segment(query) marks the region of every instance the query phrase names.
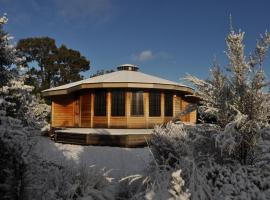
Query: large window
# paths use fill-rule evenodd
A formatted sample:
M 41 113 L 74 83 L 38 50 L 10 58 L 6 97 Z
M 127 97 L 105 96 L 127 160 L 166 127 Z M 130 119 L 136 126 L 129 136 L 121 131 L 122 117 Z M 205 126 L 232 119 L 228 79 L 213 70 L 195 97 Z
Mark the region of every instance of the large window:
M 95 92 L 94 106 L 94 110 L 95 116 L 106 116 L 106 91 L 100 90 L 99 90 Z
M 164 97 L 165 99 L 164 103 L 165 105 L 164 104 L 165 110 L 165 116 L 173 116 L 173 94 L 169 93 L 165 93 Z
M 160 92 L 155 91 L 155 92 L 153 91 L 149 93 L 149 116 L 160 116 L 161 114 L 161 97 Z
M 111 100 L 111 115 L 114 116 L 125 116 L 125 92 L 123 91 L 112 91 Z
M 132 96 L 131 109 L 131 115 L 136 116 L 143 116 L 144 114 L 144 106 L 143 95 L 143 91 L 135 91 L 137 92 L 132 92 Z

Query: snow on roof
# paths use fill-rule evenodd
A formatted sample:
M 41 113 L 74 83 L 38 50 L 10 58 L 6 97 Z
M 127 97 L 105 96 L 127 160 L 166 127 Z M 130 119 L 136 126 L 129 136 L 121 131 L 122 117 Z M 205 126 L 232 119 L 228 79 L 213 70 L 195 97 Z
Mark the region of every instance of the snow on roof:
M 107 83 L 145 83 L 158 84 L 173 85 L 187 87 L 187 86 L 171 81 L 165 79 L 150 75 L 137 71 L 133 71 L 121 70 L 123 71 L 118 71 L 98 76 L 93 77 L 79 81 L 67 84 L 49 89 L 42 91 L 44 92 L 60 90 L 66 89 L 83 84 Z

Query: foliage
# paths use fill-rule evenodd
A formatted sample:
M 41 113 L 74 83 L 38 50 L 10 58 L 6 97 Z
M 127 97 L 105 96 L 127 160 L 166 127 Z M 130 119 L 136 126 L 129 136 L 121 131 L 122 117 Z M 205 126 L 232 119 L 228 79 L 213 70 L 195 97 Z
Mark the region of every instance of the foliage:
M 181 170 L 176 170 L 172 168 L 165 170 L 156 165 L 154 165 L 146 171 L 144 175 L 137 175 L 126 177 L 120 180 L 119 192 L 118 199 L 126 199 L 139 200 L 143 199 L 148 200 L 166 200 L 164 199 L 173 200 L 188 200 L 190 196 L 190 192 L 184 188 L 185 182 L 181 176 Z
M 42 199 L 46 200 L 65 199 L 110 199 L 114 199 L 114 195 L 113 186 L 106 172 L 98 170 L 93 167 L 87 167 L 83 166 L 79 167 L 73 167 L 74 163 L 66 164 L 65 162 L 63 166 L 44 160 L 39 156 L 39 152 L 34 148 L 39 138 L 40 131 L 34 128 L 26 127 L 22 126 L 19 120 L 10 117 L 0 116 L 0 171 L 0 193 L 1 199 Z
M 26 81 L 27 84 L 34 86 L 35 89 L 34 92 L 39 92 L 44 89 L 47 89 L 54 86 L 58 86 L 64 84 L 80 80 L 83 78 L 79 73 L 89 70 L 90 66 L 89 67 L 90 62 L 83 56 L 81 55 L 79 51 L 73 50 L 68 48 L 64 45 L 62 45 L 58 48 L 55 43 L 54 39 L 47 37 L 41 37 L 39 38 L 34 38 L 20 39 L 17 45 L 17 48 L 21 56 L 25 56 L 26 60 L 23 64 L 29 68 L 27 74 L 29 75 Z
M 0 152 L 1 156 L 0 163 L 0 175 L 1 179 L 0 186 L 0 195 L 2 199 L 24 199 L 24 196 L 26 188 L 25 178 L 29 159 L 29 152 L 32 146 L 32 141 L 30 137 L 35 134 L 33 129 L 27 129 L 21 125 L 19 120 L 4 116 L 0 116 Z
M 12 73 L 8 70 L 11 68 L 11 65 L 16 63 L 17 62 L 16 55 L 16 51 L 14 47 L 9 42 L 12 38 L 10 35 L 3 30 L 3 26 L 8 22 L 6 15 L 4 15 L 4 16 L 0 18 L 0 87 L 1 87 L 7 83 L 10 77 L 10 73 Z
M 232 29 L 226 39 L 227 48 L 227 52 L 226 52 L 229 62 L 227 73 L 224 73 L 216 63 L 211 71 L 211 80 L 202 80 L 191 75 L 185 78 L 195 85 L 196 94 L 201 100 L 201 108 L 203 115 L 210 116 L 216 119 L 217 123 L 224 131 L 220 137 L 220 142 L 224 142 L 224 139 L 229 137 L 233 140 L 225 140 L 228 142 L 233 142 L 230 144 L 226 144 L 227 150 L 242 162 L 246 162 L 247 155 L 252 149 L 256 143 L 256 135 L 259 129 L 265 128 L 268 124 L 270 107 L 269 100 L 269 95 L 265 91 L 268 84 L 266 81 L 263 69 L 263 62 L 270 43 L 270 35 L 266 32 L 257 43 L 254 53 L 250 55 L 247 60 L 244 54 L 244 45 L 243 43 L 244 33 L 242 32 L 237 33 Z
M 20 120 L 24 126 L 30 126 L 35 127 L 40 130 L 48 124 L 47 119 L 50 113 L 50 107 L 41 99 L 35 96 L 31 95 L 31 91 L 33 90 L 33 87 L 24 84 L 24 76 L 15 76 L 4 86 L 0 89 L 0 96 L 6 104 L 4 108 L 6 115 Z
M 90 78 L 102 75 L 114 72 L 113 68 L 112 70 L 107 70 L 101 69 L 103 70 L 97 70 L 97 72 L 91 75 L 90 74 Z
M 232 29 L 226 40 L 228 49 L 227 54 L 229 61 L 227 72 L 223 72 L 218 64 L 214 62 L 214 66 L 211 71 L 211 79 L 207 80 L 202 80 L 194 76 L 189 76 L 185 78 L 194 84 L 197 97 L 201 98 L 200 107 L 203 116 L 212 118 L 217 123 L 213 124 L 202 123 L 193 126 L 179 123 L 170 123 L 165 126 L 155 128 L 153 137 L 149 143 L 150 148 L 153 154 L 155 161 L 153 165 L 168 172 L 172 170 L 182 170 L 179 178 L 185 180 L 184 189 L 191 194 L 190 198 L 195 200 L 202 199 L 249 199 L 247 200 L 260 199 L 262 200 L 270 198 L 270 175 L 269 171 L 270 153 L 269 143 L 270 139 L 269 122 L 269 96 L 265 92 L 266 82 L 262 64 L 270 42 L 270 34 L 265 33 L 258 42 L 254 53 L 247 58 L 244 55 L 244 47 L 243 43 L 244 33 L 242 32 L 237 33 Z
M 29 199 L 33 199 L 56 200 L 65 199 L 69 200 L 76 199 L 86 199 L 109 200 L 114 199 L 114 191 L 113 185 L 107 175 L 107 173 L 101 170 L 97 170 L 94 166 L 90 167 L 82 166 L 78 167 L 74 167 L 74 163 L 66 164 L 65 162 L 65 166 L 57 165 L 54 163 L 44 161 L 35 165 L 31 166 L 31 171 L 34 172 L 30 178 L 31 184 L 29 180 L 31 190 L 28 191 Z
M 46 125 L 45 119 L 50 111 L 49 107 L 37 97 L 31 94 L 33 87 L 25 84 L 25 76 L 20 73 L 19 69 L 13 68 L 14 73 L 10 73 L 10 69 L 5 65 L 16 63 L 16 57 L 8 57 L 12 55 L 7 53 L 10 48 L 2 48 L 0 53 L 1 61 L 7 72 L 10 76 L 5 76 L 6 80 L 0 88 L 0 182 L 0 197 L 5 200 L 18 199 L 24 200 L 35 199 L 53 200 L 58 199 L 114 199 L 110 183 L 110 179 L 107 178 L 107 174 L 100 170 L 100 171 L 93 168 L 77 168 L 69 166 L 61 166 L 43 159 L 35 148 L 41 136 L 40 128 Z M 0 18 L 0 23 L 6 22 L 7 18 Z
M 194 126 L 186 125 L 180 123 L 178 124 L 169 123 L 166 127 L 156 127 L 153 138 L 150 142 L 150 147 L 155 160 L 152 166 L 156 166 L 151 172 L 155 174 L 154 179 L 162 185 L 167 183 L 159 179 L 157 174 L 161 172 L 155 169 L 164 169 L 168 174 L 172 170 L 181 170 L 181 174 L 177 176 L 185 181 L 183 189 L 188 191 L 191 195 L 190 198 L 195 200 L 200 199 L 246 199 L 250 200 L 257 199 L 269 199 L 270 191 L 270 175 L 269 171 L 270 153 L 269 143 L 270 139 L 270 133 L 269 128 L 262 129 L 257 139 L 258 141 L 255 148 L 256 150 L 252 155 L 248 155 L 253 159 L 251 164 L 243 165 L 236 159 L 223 152 L 223 147 L 216 144 L 220 135 L 223 130 L 214 125 L 203 124 Z M 167 179 L 170 177 L 167 173 Z
M 204 108 L 203 113 L 213 115 L 218 119 L 218 123 L 221 127 L 225 127 L 229 122 L 233 121 L 238 112 L 244 115 L 247 115 L 247 120 L 253 124 L 254 120 L 261 127 L 268 121 L 267 106 L 267 96 L 263 93 L 263 89 L 267 86 L 264 73 L 262 66 L 264 58 L 270 42 L 270 34 L 265 33 L 257 44 L 254 54 L 250 55 L 248 61 L 244 55 L 244 47 L 243 42 L 244 32 L 235 33 L 232 29 L 226 40 L 228 49 L 227 54 L 229 60 L 229 64 L 228 68 L 229 74 L 222 72 L 218 64 L 214 63 L 214 67 L 211 71 L 211 79 L 205 81 L 193 76 L 186 77 L 186 79 L 192 82 L 196 89 L 196 93 L 202 100 L 202 108 Z M 250 131 L 253 127 L 248 127 Z

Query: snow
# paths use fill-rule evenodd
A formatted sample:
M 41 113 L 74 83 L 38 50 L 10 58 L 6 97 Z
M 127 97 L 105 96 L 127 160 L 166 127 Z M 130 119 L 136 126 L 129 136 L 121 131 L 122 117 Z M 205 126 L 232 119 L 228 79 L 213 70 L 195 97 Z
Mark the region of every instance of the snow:
M 63 165 L 73 163 L 79 166 L 81 165 L 92 166 L 94 165 L 97 169 L 104 169 L 110 171 L 109 175 L 116 179 L 120 179 L 127 176 L 135 174 L 141 174 L 148 165 L 152 158 L 150 152 L 148 148 L 122 148 L 118 147 L 98 146 L 86 146 L 66 144 L 56 143 L 45 137 L 40 136 L 38 140 L 38 144 L 36 145 L 37 151 L 43 159 L 54 162 Z
M 57 132 L 66 133 L 91 134 L 111 135 L 128 135 L 137 134 L 141 134 L 145 135 L 150 134 L 152 133 L 153 129 L 111 129 L 93 128 L 65 128 L 63 129 L 54 131 Z

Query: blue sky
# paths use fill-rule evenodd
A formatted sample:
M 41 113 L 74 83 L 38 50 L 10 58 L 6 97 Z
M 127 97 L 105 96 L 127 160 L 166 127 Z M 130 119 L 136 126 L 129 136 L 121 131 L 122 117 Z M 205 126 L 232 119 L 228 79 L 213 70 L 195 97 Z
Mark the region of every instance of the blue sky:
M 71 48 L 78 50 L 91 61 L 91 70 L 85 74 L 86 77 L 100 69 L 111 69 L 120 64 L 131 63 L 139 65 L 141 71 L 179 82 L 180 78 L 184 77 L 186 73 L 193 74 L 202 78 L 207 78 L 214 55 L 222 65 L 226 66 L 225 47 L 225 38 L 229 30 L 229 15 L 232 14 L 234 28 L 246 31 L 245 40 L 247 54 L 252 51 L 260 34 L 270 29 L 270 0 L 228 0 L 224 1 L 212 0 L 169 0 L 165 1 L 153 0 L 0 0 L 0 13 L 7 13 L 9 20 L 6 30 L 15 38 L 15 43 L 18 39 L 30 37 L 47 36 L 54 38 L 58 45 L 64 44 Z M 266 59 L 265 71 L 270 75 L 269 58 Z

